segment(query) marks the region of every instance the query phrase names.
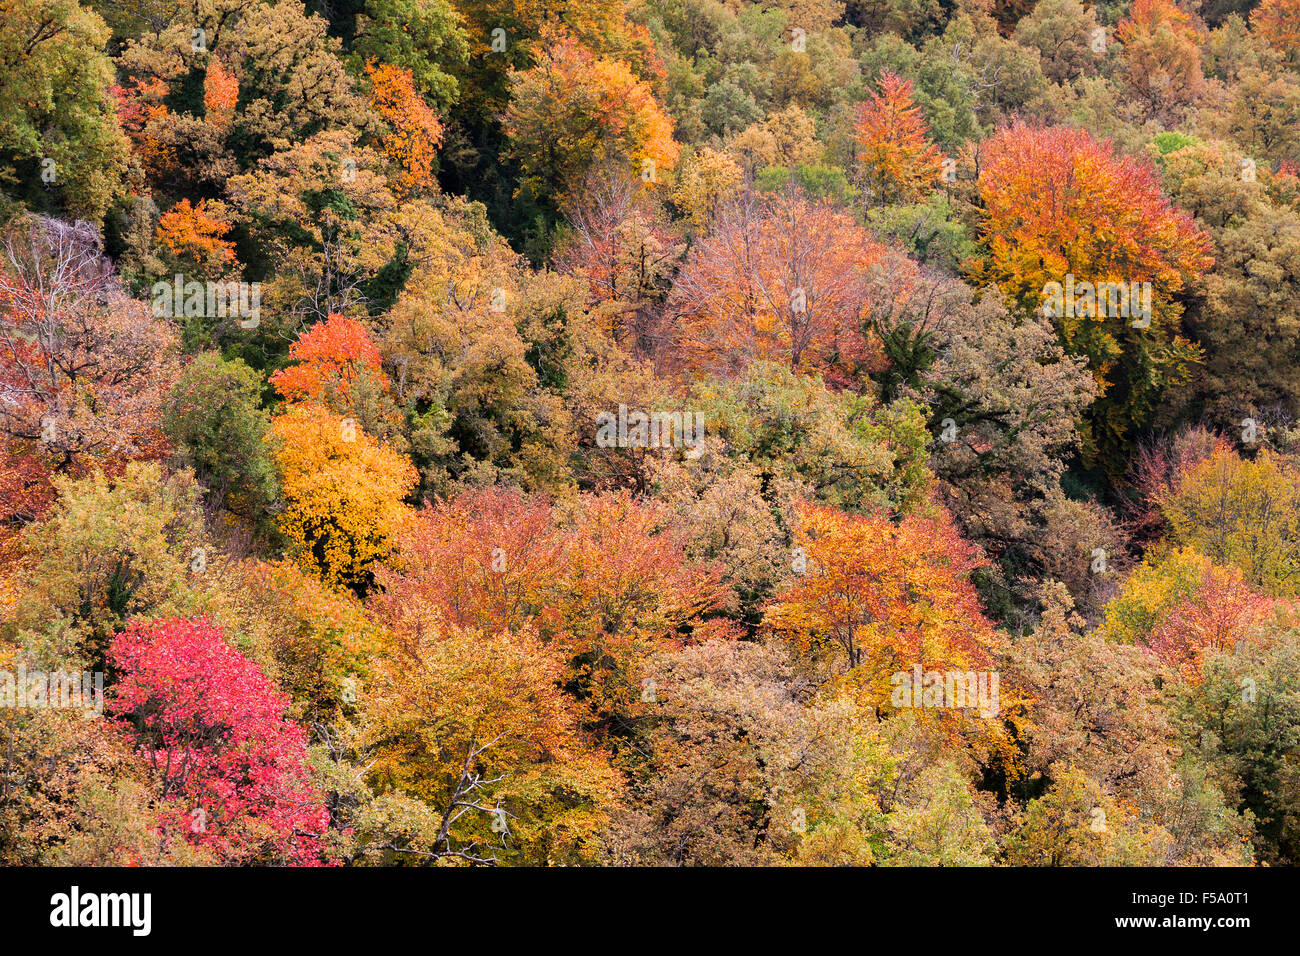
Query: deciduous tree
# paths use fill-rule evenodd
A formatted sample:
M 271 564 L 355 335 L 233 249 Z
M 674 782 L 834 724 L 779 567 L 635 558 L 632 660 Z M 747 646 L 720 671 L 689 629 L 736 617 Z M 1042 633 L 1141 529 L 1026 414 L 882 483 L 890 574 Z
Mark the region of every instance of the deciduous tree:
M 912 98 L 912 83 L 887 70 L 880 78 L 880 91 L 871 91 L 869 99 L 858 105 L 854 134 L 866 188 L 877 204 L 917 202 L 938 185 L 942 159 L 940 152 L 928 139 L 928 128 Z
M 222 631 L 203 619 L 164 619 L 151 624 L 135 621 L 114 639 L 109 658 L 120 673 L 108 709 L 131 724 L 138 751 L 159 776 L 162 798 L 168 805 L 166 824 L 175 836 L 212 851 L 224 865 L 286 863 L 309 865 L 325 862 L 321 840 L 330 822 L 322 795 L 310 781 L 305 732 L 283 716 L 287 703 L 254 664 L 225 643 Z
M 329 584 L 347 586 L 363 593 L 368 588 L 373 563 L 388 553 L 391 538 L 405 519 L 406 510 L 401 500 L 416 482 L 416 473 L 410 462 L 363 431 L 356 422 L 339 416 L 316 404 L 298 404 L 272 420 L 270 436 L 276 441 L 275 453 L 280 467 L 285 504 L 277 522 L 298 561 Z
M 1091 309 L 1062 301 L 1052 320 L 1068 352 L 1086 357 L 1100 389 L 1085 435 L 1090 455 L 1114 472 L 1135 430 L 1148 422 L 1159 397 L 1167 386 L 1184 382 L 1197 352 L 1180 334 L 1181 308 L 1174 296 L 1210 267 L 1209 239 L 1186 214 L 1172 208 L 1147 164 L 1117 155 L 1112 145 L 1095 141 L 1086 131 L 1061 128 L 1035 129 L 1018 124 L 1001 131 L 986 145 L 978 189 L 985 206 L 983 236 L 989 253 L 975 268 L 978 279 L 998 284 L 1011 301 L 1031 311 L 1049 306 L 1049 284 L 1118 283 L 1127 291 L 1128 310 L 1099 293 Z M 1142 283 L 1150 283 L 1150 317 L 1142 313 Z

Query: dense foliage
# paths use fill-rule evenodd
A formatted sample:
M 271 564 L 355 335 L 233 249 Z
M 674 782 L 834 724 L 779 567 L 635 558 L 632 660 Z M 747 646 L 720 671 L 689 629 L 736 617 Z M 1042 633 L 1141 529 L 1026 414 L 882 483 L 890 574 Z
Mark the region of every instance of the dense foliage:
M 1296 0 L 766 0 L 160 0 L 0 0 L 0 864 L 296 865 L 1286 865 L 1300 861 L 1300 10 Z

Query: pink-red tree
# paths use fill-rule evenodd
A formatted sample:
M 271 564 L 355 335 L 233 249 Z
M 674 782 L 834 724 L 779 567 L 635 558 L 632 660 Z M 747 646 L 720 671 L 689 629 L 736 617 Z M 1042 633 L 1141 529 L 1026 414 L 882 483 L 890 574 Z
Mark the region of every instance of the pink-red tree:
M 185 840 L 210 851 L 224 864 L 273 864 L 316 865 L 327 861 L 322 839 L 330 819 L 322 794 L 310 781 L 305 730 L 283 716 L 288 703 L 255 664 L 226 643 L 221 629 L 203 619 L 171 619 L 152 622 L 132 621 L 114 640 L 108 658 L 120 676 L 106 709 L 132 725 L 137 749 L 157 774 L 166 808 L 162 816 L 166 827 Z

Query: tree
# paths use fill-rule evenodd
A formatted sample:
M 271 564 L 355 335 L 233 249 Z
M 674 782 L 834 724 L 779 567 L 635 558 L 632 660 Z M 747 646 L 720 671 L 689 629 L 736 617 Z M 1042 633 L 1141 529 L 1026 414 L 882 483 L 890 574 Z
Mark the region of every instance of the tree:
M 861 330 L 861 312 L 867 302 L 867 272 L 884 250 L 847 214 L 822 201 L 811 201 L 792 189 L 769 199 L 747 192 L 724 207 L 706 235 L 696 242 L 674 286 L 670 309 L 676 320 L 676 348 L 683 362 L 692 367 L 734 374 L 755 361 L 784 362 L 795 372 L 819 370 L 842 382 L 858 381 L 875 357 Z
M 474 122 L 499 118 L 512 96 L 513 73 L 526 70 L 540 62 L 542 55 L 553 47 L 555 24 L 560 24 L 580 42 L 602 56 L 614 57 L 636 68 L 637 74 L 649 80 L 658 70 L 658 60 L 651 35 L 645 27 L 629 22 L 625 5 L 617 0 L 464 0 L 455 5 L 464 18 L 470 56 L 464 75 L 464 99 Z
M 1049 321 L 1040 315 L 1011 312 L 994 289 L 977 298 L 963 282 L 915 275 L 909 263 L 881 270 L 868 321 L 891 363 L 876 375 L 887 393 L 915 401 L 927 410 L 931 468 L 939 479 L 938 492 L 967 539 L 981 546 L 998 565 L 981 574 L 982 594 L 990 610 L 1008 618 L 1035 610 L 1042 581 L 1050 577 L 1068 584 L 1074 597 L 1091 612 L 1098 610 L 1098 586 L 1103 580 L 1088 567 L 1095 548 L 1104 548 L 1112 565 L 1121 564 L 1123 540 L 1099 506 L 1068 500 L 1060 488 L 1067 462 L 1079 446 L 1078 423 L 1093 400 L 1096 387 L 1083 359 L 1065 354 Z
M 968 62 L 960 63 L 954 55 L 954 49 L 964 52 L 972 50 L 970 39 L 964 37 L 951 44 L 936 36 L 927 40 L 920 51 L 897 34 L 887 33 L 875 37 L 862 58 L 861 67 L 864 76 L 875 77 L 888 70 L 915 83 L 914 99 L 921 108 L 936 144 L 949 155 L 957 155 L 967 141 L 981 136 L 982 128 L 977 112 L 982 92 L 986 89 L 987 75 Z
M 610 161 L 622 162 L 652 183 L 669 174 L 676 162 L 680 148 L 673 138 L 672 123 L 655 99 L 650 86 L 620 61 L 599 56 L 574 36 L 562 31 L 545 35 L 533 67 L 510 73 L 510 102 L 504 115 L 504 128 L 510 142 L 510 153 L 523 170 L 523 185 L 535 196 L 560 201 L 576 187 L 589 166 Z
M 832 391 L 819 376 L 795 374 L 775 363 L 755 363 L 738 379 L 705 379 L 695 386 L 690 399 L 703 416 L 708 434 L 724 442 L 723 452 L 731 459 L 756 470 L 768 495 L 775 498 L 783 484 L 790 494 L 803 495 L 824 504 L 853 511 L 880 509 L 902 514 L 924 510 L 932 477 L 926 463 L 925 447 L 929 439 L 920 408 L 906 399 L 882 406 L 868 395 Z
M 565 685 L 590 708 L 591 718 L 611 730 L 639 710 L 641 669 L 649 653 L 687 638 L 733 633 L 728 623 L 710 619 L 728 598 L 716 565 L 686 559 L 682 530 L 669 525 L 667 506 L 624 493 L 582 497 L 555 510 L 515 494 L 488 490 L 431 504 L 400 529 L 392 559 L 375 573 L 380 589 L 371 602 L 387 620 L 404 621 L 404 627 L 429 630 L 435 620 L 488 633 L 534 629 L 566 662 Z
M 236 262 L 235 244 L 223 238 L 230 232 L 230 226 L 205 199 L 195 206 L 185 197 L 160 216 L 156 231 L 157 242 L 167 250 L 177 269 L 191 277 L 203 277 L 218 278 Z
M 310 865 L 325 862 L 322 839 L 330 820 L 320 792 L 312 785 L 307 762 L 306 733 L 282 716 L 287 702 L 253 663 L 226 644 L 220 629 L 201 619 L 164 619 L 150 624 L 134 620 L 113 642 L 109 659 L 121 674 L 107 709 L 131 725 L 139 753 L 159 776 L 162 798 L 169 806 L 164 822 L 174 837 L 211 850 L 224 865 L 283 863 Z
M 1126 19 L 1119 23 L 1115 34 L 1122 44 L 1128 85 L 1141 97 L 1148 101 L 1152 110 L 1167 116 L 1169 108 L 1191 104 L 1203 93 L 1205 86 L 1200 63 L 1200 34 L 1191 17 L 1171 0 L 1135 0 Z
M 889 753 L 873 726 L 844 701 L 807 702 L 787 653 L 778 646 L 751 642 L 713 641 L 655 656 L 646 685 L 655 702 L 640 744 L 648 758 L 636 768 L 629 797 L 614 815 L 607 842 L 615 862 L 636 865 L 771 865 L 784 863 L 865 864 L 875 862 L 885 826 L 879 799 L 891 781 Z
M 1281 177 L 1293 176 L 1300 161 L 1300 82 L 1292 72 L 1275 74 L 1259 67 L 1247 66 L 1241 69 L 1230 100 L 1220 118 L 1209 129 L 1218 135 L 1227 136 L 1261 167 L 1271 172 L 1271 167 L 1277 167 Z M 1280 185 L 1286 179 L 1280 178 L 1275 182 Z
M 112 65 L 102 51 L 110 34 L 101 17 L 72 0 L 9 0 L 5 5 L 0 40 L 0 149 L 6 156 L 0 175 L 34 198 L 41 196 L 42 184 L 48 185 L 72 215 L 99 224 L 119 189 L 127 168 L 128 144 L 116 122 L 115 106 L 107 91 L 112 79 Z
M 238 78 L 230 73 L 219 59 L 213 59 L 205 72 L 204 81 L 204 114 L 205 120 L 222 130 L 228 127 L 233 119 L 239 96 Z
M 140 141 L 157 144 L 177 160 L 166 169 L 169 186 L 180 182 L 223 189 L 230 177 L 274 153 L 284 151 L 327 128 L 351 131 L 365 111 L 340 55 L 340 40 L 328 35 L 326 22 L 290 0 L 247 3 L 240 0 L 185 0 L 160 23 L 125 43 L 118 62 L 124 74 L 128 101 L 143 93 L 143 102 L 131 105 Z M 202 72 L 202 85 L 188 95 L 181 93 Z M 209 74 L 216 111 L 206 111 Z M 232 105 L 231 89 L 238 89 Z
M 545 640 L 554 636 L 546 626 L 554 621 L 549 616 L 539 621 L 561 569 L 562 542 L 550 508 L 539 498 L 527 500 L 504 490 L 487 489 L 479 492 L 466 492 L 454 499 L 432 501 L 398 534 L 392 559 L 376 574 L 383 589 L 370 600 L 384 618 L 407 629 L 419 630 L 418 619 L 430 626 L 439 619 L 457 627 L 491 632 L 516 631 L 538 622 Z
M 774 111 L 763 121 L 752 124 L 732 140 L 727 153 L 734 157 L 746 168 L 752 172 L 765 167 L 780 167 L 789 168 L 815 164 L 821 159 L 824 147 L 815 139 L 816 127 L 813 117 L 797 105 L 792 104 L 780 111 Z
M 1215 267 L 1198 282 L 1187 312 L 1187 329 L 1205 349 L 1204 362 L 1191 386 L 1211 421 L 1235 427 L 1247 416 L 1262 421 L 1278 412 L 1292 417 L 1300 413 L 1300 250 L 1300 214 L 1266 187 L 1273 174 L 1260 166 L 1258 183 L 1243 182 L 1244 157 L 1239 151 L 1219 142 L 1191 142 L 1167 153 L 1160 162 L 1169 193 L 1211 235 Z
M 726 154 L 705 146 L 697 152 L 690 155 L 677 170 L 676 180 L 672 195 L 673 204 L 689 216 L 692 226 L 698 231 L 705 230 L 716 217 L 723 203 L 732 198 L 740 187 L 742 172 L 736 161 Z
M 375 151 L 358 144 L 347 130 L 329 129 L 263 160 L 255 171 L 231 178 L 227 188 L 232 201 L 264 253 L 278 263 L 275 275 L 265 291 L 267 310 L 287 314 L 290 331 L 335 313 L 357 312 L 365 302 L 365 284 L 394 259 L 401 236 L 394 223 L 395 198 L 383 171 L 385 163 Z
M 406 451 L 405 422 L 393 400 L 391 383 L 384 372 L 380 352 L 373 342 L 368 328 L 359 321 L 334 314 L 304 331 L 290 347 L 287 366 L 271 375 L 270 383 L 288 403 L 312 402 L 323 405 L 336 414 L 354 420 L 357 425 L 376 438 L 391 445 L 395 451 Z
M 407 460 L 362 431 L 356 423 L 314 404 L 298 404 L 271 420 L 271 433 L 280 470 L 285 503 L 277 522 L 299 564 L 331 585 L 342 585 L 363 593 L 368 589 L 373 562 L 387 554 L 391 537 L 403 522 L 406 511 L 401 500 L 416 482 L 416 472 Z
M 270 376 L 270 384 L 290 403 L 309 401 L 321 402 L 331 395 L 346 395 L 358 380 L 368 375 L 375 376 L 382 374 L 381 356 L 363 325 L 356 320 L 333 313 L 324 321 L 315 324 L 295 340 L 289 351 L 290 365 Z
M 1085 6 L 1077 0 L 1042 0 L 1015 25 L 1014 38 L 1019 45 L 1039 50 L 1044 75 L 1053 82 L 1065 83 L 1082 76 L 1095 74 L 1103 56 L 1093 49 L 1093 39 L 1099 27 L 1094 8 Z
M 253 559 L 227 563 L 221 569 L 222 591 L 211 612 L 213 621 L 220 625 L 230 643 L 256 661 L 290 700 L 288 715 L 327 741 L 360 717 L 361 702 L 371 685 L 375 666 L 384 651 L 384 626 L 368 617 L 363 606 L 352 594 L 333 590 L 285 558 L 273 561 Z
M 443 138 L 443 125 L 415 90 L 411 72 L 388 64 L 366 65 L 366 72 L 371 82 L 370 103 L 388 127 L 388 132 L 381 136 L 381 150 L 402 170 L 395 190 L 399 199 L 413 192 L 427 191 L 434 186 L 433 173 L 436 151 Z
M 132 747 L 131 738 L 116 721 L 89 719 L 74 709 L 5 707 L 0 715 L 0 815 L 0 861 L 9 866 L 54 866 L 212 865 L 216 860 L 206 851 L 165 835 L 158 791 Z M 0 645 L 0 659 L 9 673 L 16 671 L 18 657 Z
M 178 371 L 177 342 L 169 322 L 126 296 L 103 257 L 99 233 L 87 223 L 71 224 L 45 218 L 16 222 L 6 239 L 0 280 L 0 430 L 12 440 L 31 449 L 39 446 L 52 457 L 56 470 L 77 472 L 96 462 L 112 466 L 115 461 L 157 453 L 159 403 Z
M 699 459 L 676 462 L 655 461 L 652 482 L 655 495 L 669 504 L 674 513 L 674 524 L 683 530 L 685 555 L 693 561 L 717 563 L 723 570 L 723 581 L 735 595 L 735 607 L 728 607 L 729 616 L 743 623 L 751 634 L 756 633 L 762 617 L 762 610 L 779 587 L 788 581 L 792 573 L 790 554 L 794 509 L 800 493 L 798 483 L 774 478 L 743 459 L 707 453 Z
M 919 201 L 937 185 L 941 167 L 941 153 L 928 139 L 928 129 L 912 97 L 913 83 L 887 70 L 880 78 L 880 92 L 871 91 L 869 100 L 858 105 L 854 135 L 867 189 L 878 205 Z
M 395 69 L 409 72 L 420 95 L 435 111 L 444 112 L 458 100 L 461 92 L 458 77 L 468 62 L 469 38 L 464 27 L 463 15 L 448 0 L 366 0 L 364 14 L 358 18 L 357 33 L 352 45 L 354 55 L 378 61 Z
M 1295 811 L 1300 779 L 1296 771 L 1297 748 L 1300 743 L 1300 661 L 1297 657 L 1294 629 L 1287 627 L 1267 628 L 1254 639 L 1240 642 L 1230 650 L 1209 654 L 1203 664 L 1201 682 L 1181 685 L 1173 710 L 1184 729 L 1183 745 L 1202 760 L 1236 806 L 1255 820 L 1254 842 L 1261 861 L 1289 865 L 1300 856 L 1300 824 Z
M 194 358 L 164 401 L 161 428 L 178 452 L 194 470 L 195 476 L 206 490 L 209 504 L 253 522 L 260 521 L 279 494 L 278 479 L 274 459 L 266 441 L 270 418 L 260 407 L 263 378 L 238 359 L 225 360 L 215 353 L 204 353 Z
M 520 330 L 541 317 L 548 327 L 563 329 L 583 312 L 581 297 L 547 285 L 542 278 L 533 282 L 521 273 L 517 257 L 481 218 L 481 208 L 448 208 L 437 235 L 394 307 L 378 321 L 376 338 L 392 382 L 394 399 L 407 409 L 413 454 L 422 474 L 422 494 L 446 494 L 452 479 L 491 484 L 499 476 L 526 489 L 561 490 L 571 486 L 568 464 L 574 441 L 572 417 L 549 385 L 568 372 L 545 361 L 551 350 L 538 340 L 526 342 Z M 561 336 L 562 351 L 568 352 L 567 336 Z
M 1271 45 L 1288 57 L 1293 57 L 1300 48 L 1300 5 L 1293 0 L 1263 0 L 1251 14 L 1250 22 L 1253 31 Z
M 164 79 L 132 77 L 128 86 L 114 85 L 109 89 L 115 100 L 119 125 L 130 143 L 131 157 L 151 181 L 158 182 L 176 173 L 179 161 L 176 146 L 164 140 L 163 133 L 171 121 L 169 108 L 164 101 L 171 91 L 168 84 Z
M 893 675 L 920 665 L 924 671 L 974 671 L 989 666 L 997 638 L 981 611 L 968 575 L 981 563 L 976 549 L 960 539 L 947 516 L 904 518 L 897 526 L 880 515 L 847 515 L 824 506 L 804 506 L 794 544 L 807 570 L 776 598 L 764 617 L 764 627 L 791 641 L 801 654 L 822 662 L 831 675 L 842 678 L 860 695 L 861 703 L 879 712 L 889 710 Z
M 1148 423 L 1161 393 L 1169 386 L 1184 383 L 1197 352 L 1179 333 L 1180 306 L 1174 297 L 1210 267 L 1209 238 L 1183 213 L 1172 208 L 1148 165 L 1117 155 L 1112 144 L 1096 142 L 1086 131 L 1061 128 L 1034 129 L 1019 123 L 1001 131 L 986 144 L 978 191 L 985 205 L 982 233 L 988 252 L 974 270 L 978 280 L 999 285 L 1010 301 L 1028 310 L 1047 309 L 1068 353 L 1086 357 L 1100 389 L 1084 434 L 1089 458 L 1116 472 L 1135 430 Z M 1128 293 L 1117 300 L 1110 294 L 1055 303 L 1048 283 L 1083 291 L 1084 284 L 1117 283 Z
M 554 255 L 557 270 L 578 275 L 587 280 L 591 305 L 603 305 L 612 318 L 614 335 L 640 355 L 654 355 L 664 335 L 661 326 L 662 311 L 682 249 L 681 240 L 669 229 L 667 219 L 648 185 L 621 166 L 589 171 L 582 188 L 566 205 L 565 218 L 570 233 Z
M 924 769 L 909 787 L 903 789 L 888 819 L 888 853 L 882 861 L 887 866 L 990 866 L 996 857 L 997 847 L 994 833 L 989 823 L 988 795 L 976 792 L 954 761 Z
M 1142 823 L 1131 809 L 1108 795 L 1082 769 L 1061 765 L 1053 770 L 1054 783 L 1044 795 L 1030 803 L 1017 829 L 1008 836 L 1006 843 L 1007 862 L 1016 866 L 1151 866 L 1163 861 L 1170 837 L 1163 829 Z
M 83 479 L 54 478 L 58 500 L 44 519 L 26 530 L 23 545 L 33 557 L 33 575 L 19 596 L 15 617 L 22 627 L 42 631 L 61 621 L 67 629 L 67 640 L 93 664 L 102 665 L 109 640 L 131 616 L 202 613 L 207 603 L 200 584 L 210 559 L 215 574 L 218 560 L 205 535 L 199 503 L 200 489 L 186 472 L 164 476 L 157 463 L 130 463 L 120 477 L 111 478 L 98 471 Z
M 1275 602 L 1243 584 L 1241 572 L 1207 569 L 1198 589 L 1191 597 L 1171 607 L 1148 638 L 1148 645 L 1163 664 L 1180 673 L 1185 679 L 1198 680 L 1206 657 L 1213 652 L 1227 650 L 1256 630 L 1273 612 Z
M 1264 449 L 1254 461 L 1243 460 L 1230 450 L 1220 448 L 1177 480 L 1172 490 L 1159 503 L 1169 527 L 1168 539 L 1172 544 L 1191 546 L 1218 565 L 1235 565 L 1244 573 L 1246 582 L 1272 596 L 1291 597 L 1300 593 L 1300 484 L 1293 464 Z
M 1190 548 L 1182 548 L 1169 555 L 1164 561 L 1143 563 L 1132 575 L 1119 596 L 1108 607 L 1103 632 L 1108 638 L 1133 642 L 1148 649 L 1169 670 L 1186 680 L 1199 681 L 1203 660 L 1212 653 L 1229 649 L 1258 630 L 1272 615 L 1278 603 L 1245 584 L 1240 569 L 1219 567 Z
M 582 863 L 590 859 L 610 801 L 618 789 L 618 780 L 604 753 L 593 747 L 580 725 L 580 708 L 561 689 L 564 667 L 558 654 L 529 630 L 488 632 L 461 629 L 453 625 L 429 627 L 430 618 L 420 613 L 390 619 L 394 634 L 391 652 L 378 662 L 375 686 L 366 696 L 367 727 L 364 742 L 370 748 L 371 774 L 378 786 L 395 789 L 427 806 L 427 823 L 403 840 L 363 845 L 362 853 L 486 864 Z
M 1224 802 L 1231 799 L 1220 783 L 1207 778 L 1203 761 L 1186 754 L 1181 745 L 1181 730 L 1169 708 L 1167 675 L 1148 650 L 1105 629 L 1085 630 L 1085 622 L 1073 612 L 1073 602 L 1058 583 L 1043 587 L 1043 613 L 1035 630 L 1009 646 L 998 664 L 1004 680 L 1034 702 L 1015 722 L 1014 734 L 1024 759 L 1020 774 L 1009 783 L 1018 798 L 1028 801 L 1042 795 L 1063 767 L 1086 768 L 1090 781 L 1136 816 L 1135 824 L 1161 827 L 1171 837 L 1161 863 L 1188 865 L 1242 865 L 1252 861 L 1246 838 L 1250 824 Z

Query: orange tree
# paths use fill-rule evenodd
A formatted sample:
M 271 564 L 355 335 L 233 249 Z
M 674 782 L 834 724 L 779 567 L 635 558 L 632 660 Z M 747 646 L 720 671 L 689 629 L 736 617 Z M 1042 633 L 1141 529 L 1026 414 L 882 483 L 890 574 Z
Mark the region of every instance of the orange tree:
M 609 160 L 626 162 L 651 183 L 660 182 L 676 163 L 680 148 L 673 138 L 673 123 L 656 100 L 649 84 L 639 78 L 623 62 L 598 55 L 570 34 L 559 32 L 546 34 L 531 69 L 511 73 L 511 99 L 504 116 L 504 127 L 510 141 L 510 151 L 523 169 L 523 186 L 535 195 L 563 199 L 580 181 L 588 166 Z
M 1052 319 L 1068 352 L 1086 357 L 1101 391 L 1084 434 L 1089 454 L 1113 471 L 1122 469 L 1124 452 L 1135 430 L 1147 422 L 1164 388 L 1186 381 L 1189 365 L 1199 354 L 1179 333 L 1182 309 L 1175 296 L 1210 267 L 1209 240 L 1184 213 L 1170 206 L 1150 165 L 1117 154 L 1110 142 L 1099 142 L 1084 130 L 1056 128 L 1035 129 L 1018 123 L 1001 131 L 986 144 L 978 188 L 984 207 L 982 231 L 987 254 L 973 264 L 976 279 L 999 285 L 1009 299 L 1030 310 L 1051 306 Z M 1142 296 L 1130 297 L 1128 310 L 1100 294 L 1091 309 L 1085 299 L 1051 303 L 1048 283 L 1068 284 L 1071 276 L 1076 290 L 1084 283 L 1150 284 L 1150 316 L 1143 315 Z
M 803 504 L 792 554 L 796 578 L 766 609 L 764 629 L 791 644 L 804 664 L 821 676 L 824 693 L 831 698 L 843 694 L 880 717 L 897 717 L 938 728 L 942 739 L 961 750 L 968 746 L 1011 773 L 1014 760 L 1005 730 L 1005 720 L 1016 720 L 1023 702 L 994 684 L 1000 640 L 982 610 L 969 574 L 984 562 L 977 548 L 961 539 L 946 511 L 931 517 L 910 516 L 895 524 L 881 514 L 850 515 L 825 507 Z M 977 683 L 965 701 L 937 697 L 940 687 L 973 674 Z M 976 699 L 981 680 L 986 692 L 983 711 Z M 917 667 L 923 676 L 921 687 L 916 684 Z
M 331 314 L 327 319 L 311 326 L 289 347 L 289 365 L 270 376 L 270 384 L 290 403 L 313 402 L 322 404 L 337 414 L 353 420 L 361 429 L 393 446 L 394 451 L 405 452 L 404 420 L 393 399 L 392 384 L 383 371 L 381 355 L 365 325 L 358 321 L 338 314 Z
M 411 71 L 387 64 L 376 65 L 368 64 L 365 70 L 372 83 L 370 102 L 388 129 L 380 138 L 380 150 L 401 169 L 394 188 L 399 197 L 430 189 L 434 184 L 433 168 L 437 149 L 443 138 L 443 127 L 438 118 L 416 91 Z
M 566 660 L 568 684 L 601 720 L 617 720 L 640 710 L 642 666 L 652 649 L 677 646 L 683 638 L 730 633 L 727 625 L 709 618 L 726 605 L 728 596 L 717 567 L 688 560 L 682 530 L 671 526 L 666 505 L 624 494 L 586 496 L 555 506 L 511 492 L 486 490 L 465 493 L 453 500 L 434 502 L 407 521 L 396 537 L 393 557 L 376 575 L 381 590 L 370 601 L 377 614 L 397 626 L 435 628 L 439 621 L 485 632 L 532 628 Z
M 848 673 L 869 703 L 879 707 L 890 697 L 890 677 L 919 663 L 924 671 L 961 670 L 989 665 L 995 641 L 992 626 L 984 617 L 968 574 L 982 563 L 977 548 L 962 540 L 945 513 L 933 518 L 911 516 L 896 525 L 880 514 L 849 515 L 828 507 L 803 505 L 794 556 L 805 569 L 768 609 L 763 623 L 772 631 L 789 639 L 806 656 L 823 658 L 833 672 Z
M 1296 0 L 1263 0 L 1252 14 L 1250 20 L 1252 29 L 1256 34 L 1285 55 L 1292 58 L 1300 53 L 1300 2 Z
M 187 273 L 186 278 L 200 277 L 219 278 L 236 263 L 235 244 L 223 238 L 230 230 L 230 226 L 204 199 L 193 206 L 188 198 L 183 198 L 160 217 L 156 230 L 156 239 L 176 268 Z
M 591 862 L 608 806 L 620 783 L 605 753 L 581 727 L 581 706 L 562 690 L 564 659 L 531 630 L 478 631 L 437 623 L 432 620 L 392 619 L 392 645 L 378 661 L 364 700 L 365 728 L 362 740 L 367 749 L 370 777 L 380 790 L 420 802 L 427 810 L 412 817 L 421 822 L 401 839 L 362 843 L 362 853 L 477 863 L 508 861 L 533 865 Z
M 1206 88 L 1201 66 L 1200 35 L 1190 15 L 1171 0 L 1134 0 L 1125 19 L 1118 24 L 1116 35 L 1122 44 L 1126 80 L 1139 98 L 1146 101 L 1157 111 L 1192 104 Z
M 270 382 L 287 401 L 323 401 L 332 393 L 349 391 L 355 381 L 367 374 L 381 375 L 381 356 L 361 322 L 334 313 L 324 321 L 315 324 L 294 342 L 289 351 L 290 365 L 270 376 Z
M 858 104 L 854 136 L 867 187 L 879 204 L 919 201 L 936 185 L 941 168 L 941 154 L 928 139 L 928 127 L 912 97 L 912 83 L 887 70 L 881 76 L 879 93 L 872 91 L 870 101 Z

